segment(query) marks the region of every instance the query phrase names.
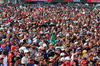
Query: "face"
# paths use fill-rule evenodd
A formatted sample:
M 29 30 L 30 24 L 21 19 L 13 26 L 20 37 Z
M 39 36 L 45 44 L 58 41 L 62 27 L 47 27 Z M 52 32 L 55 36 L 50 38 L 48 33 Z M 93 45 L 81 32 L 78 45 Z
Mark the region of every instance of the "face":
M 21 64 L 21 59 L 19 59 L 18 62 L 18 64 Z
M 81 65 L 83 66 L 87 66 L 87 64 L 85 63 L 83 64 Z
M 68 46 L 67 48 L 66 46 L 65 51 L 68 52 L 69 50 Z
M 29 53 L 25 53 L 25 56 L 28 57 L 29 55 Z
M 78 56 L 73 59 L 77 61 L 78 60 Z
M 0 64 L 3 64 L 3 59 L 0 59 Z
M 64 61 L 68 64 L 70 64 L 70 60 L 68 60 Z

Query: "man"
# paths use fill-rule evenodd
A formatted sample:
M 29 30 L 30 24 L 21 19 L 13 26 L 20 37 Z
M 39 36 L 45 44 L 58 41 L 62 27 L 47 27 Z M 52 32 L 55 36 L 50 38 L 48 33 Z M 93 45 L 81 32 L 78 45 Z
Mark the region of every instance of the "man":
M 3 66 L 3 57 L 0 57 L 0 66 Z
M 78 59 L 78 55 L 76 54 L 73 55 L 74 60 L 73 61 L 75 64 L 75 66 L 79 66 L 78 61 L 79 63 Z
M 54 45 L 52 44 L 48 45 L 51 47 L 47 50 L 47 54 L 48 53 L 52 51 L 54 51 Z
M 16 48 L 14 51 L 14 54 L 11 58 L 11 65 L 14 66 L 15 62 L 15 59 L 13 58 L 17 58 L 15 57 L 19 55 L 19 52 Z
M 27 50 L 24 51 L 25 56 L 21 59 L 21 62 L 22 66 L 24 66 L 28 63 L 29 55 L 29 51 Z
M 82 60 L 81 62 L 81 66 L 87 66 L 87 64 L 86 60 Z
M 19 48 L 15 46 L 11 46 L 11 52 L 9 52 L 8 57 L 9 66 L 10 66 L 11 61 L 11 57 L 14 55 L 15 49 Z
M 65 63 L 60 66 L 70 66 L 70 57 L 66 56 L 68 57 L 65 57 Z
M 8 52 L 6 49 L 9 47 L 6 47 L 5 43 L 3 46 L 2 44 L 2 47 L 0 49 L 0 54 L 2 54 L 2 51 L 6 50 L 5 51 Z M 8 54 L 9 53 L 7 53 L 7 54 Z
M 4 50 L 0 56 L 1 57 L 5 58 L 3 60 L 3 65 L 6 66 L 7 66 L 7 52 Z
M 18 55 L 15 59 L 15 63 L 14 66 L 21 66 L 21 59 Z

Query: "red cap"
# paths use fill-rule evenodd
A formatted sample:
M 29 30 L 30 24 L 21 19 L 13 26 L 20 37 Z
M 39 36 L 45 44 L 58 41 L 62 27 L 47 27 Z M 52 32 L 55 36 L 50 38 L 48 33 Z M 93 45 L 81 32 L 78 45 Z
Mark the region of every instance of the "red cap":
M 2 45 L 2 49 L 3 48 L 7 45 Z
M 81 64 L 83 64 L 87 63 L 86 60 L 83 60 L 82 59 Z
M 19 47 L 14 46 L 11 46 L 12 51 L 13 50 Z

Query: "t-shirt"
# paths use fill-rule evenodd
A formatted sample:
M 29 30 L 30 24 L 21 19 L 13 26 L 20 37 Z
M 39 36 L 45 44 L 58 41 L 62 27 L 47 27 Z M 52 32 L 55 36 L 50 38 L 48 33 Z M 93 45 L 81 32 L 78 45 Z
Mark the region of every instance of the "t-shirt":
M 24 56 L 21 61 L 21 64 L 25 64 L 25 66 L 28 62 L 28 58 L 24 58 L 26 57 Z

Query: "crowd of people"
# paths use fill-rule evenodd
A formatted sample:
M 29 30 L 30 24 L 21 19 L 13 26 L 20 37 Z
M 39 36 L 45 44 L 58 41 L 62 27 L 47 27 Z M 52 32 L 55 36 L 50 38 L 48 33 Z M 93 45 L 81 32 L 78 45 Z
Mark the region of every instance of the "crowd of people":
M 20 4 L 1 4 L 0 7 L 0 47 L 1 45 L 0 52 L 0 66 L 100 66 L 100 8 L 95 7 L 95 5 L 87 4 L 89 5 L 74 5 L 70 4 L 70 5 L 58 3 L 59 4 L 41 4 L 43 5 L 35 4 L 26 4 L 28 5 Z

